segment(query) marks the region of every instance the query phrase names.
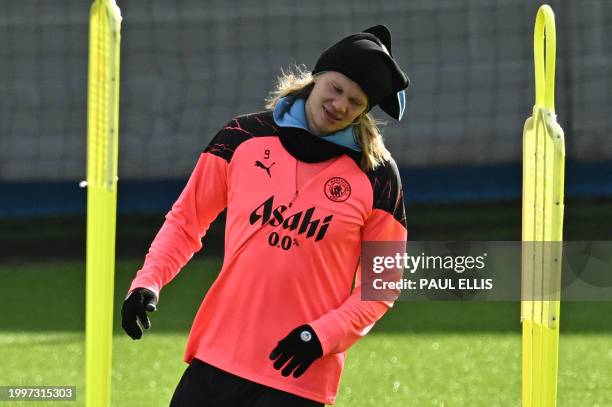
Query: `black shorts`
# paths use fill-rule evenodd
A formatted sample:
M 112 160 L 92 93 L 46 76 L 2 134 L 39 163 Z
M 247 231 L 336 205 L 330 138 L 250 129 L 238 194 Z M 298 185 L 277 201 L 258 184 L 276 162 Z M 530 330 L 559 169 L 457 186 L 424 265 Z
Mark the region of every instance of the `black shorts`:
M 325 404 L 265 386 L 236 376 L 197 359 L 193 359 L 185 371 L 178 384 L 170 403 L 170 407 L 312 407 L 321 407 Z

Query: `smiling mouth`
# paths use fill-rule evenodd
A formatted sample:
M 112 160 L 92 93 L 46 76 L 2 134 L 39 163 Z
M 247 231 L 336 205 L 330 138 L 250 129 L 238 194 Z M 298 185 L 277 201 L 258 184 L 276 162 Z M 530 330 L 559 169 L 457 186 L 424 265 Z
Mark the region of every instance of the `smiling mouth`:
M 325 115 L 329 121 L 334 122 L 335 122 L 341 119 L 337 117 L 331 113 L 323 106 L 323 110 L 325 114 Z

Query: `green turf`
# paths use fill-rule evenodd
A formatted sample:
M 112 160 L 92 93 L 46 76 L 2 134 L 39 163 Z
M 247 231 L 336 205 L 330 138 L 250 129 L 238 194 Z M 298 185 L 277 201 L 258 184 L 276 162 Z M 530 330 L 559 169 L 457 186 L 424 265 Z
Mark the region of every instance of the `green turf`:
M 397 303 L 369 335 L 355 345 L 349 352 L 337 402 L 337 406 L 518 406 L 520 394 L 520 331 L 517 303 Z M 83 405 L 84 387 L 84 265 L 79 262 L 0 266 L 0 297 L 3 305 L 0 326 L 0 385 L 77 385 L 78 401 L 67 405 Z M 184 367 L 182 356 L 190 324 L 206 289 L 214 278 L 220 264 L 218 260 L 193 261 L 162 293 L 159 309 L 152 317 L 153 328 L 142 341 L 133 341 L 123 334 L 116 313 L 113 349 L 112 406 L 166 406 Z M 559 389 L 559 406 L 612 406 L 612 322 L 612 305 L 608 303 L 563 303 L 561 326 Z M 120 261 L 117 266 L 115 303 L 118 308 L 139 263 Z M 41 402 L 36 405 L 54 405 Z
M 337 402 L 337 406 L 519 406 L 520 388 L 520 335 L 510 333 L 480 333 L 450 334 L 446 333 L 408 334 L 379 332 L 370 334 L 350 350 Z M 154 332 L 138 343 L 117 333 L 113 342 L 112 406 L 163 406 L 167 404 L 185 366 L 181 360 L 186 333 Z M 0 368 L 0 376 L 4 385 L 77 385 L 77 402 L 70 405 L 82 406 L 84 393 L 83 372 L 84 334 L 75 332 L 15 333 L 0 332 L 0 354 L 3 362 Z M 559 407 L 612 406 L 612 386 L 609 379 L 612 372 L 612 354 L 609 335 L 599 334 L 580 335 L 570 334 L 561 337 L 559 388 Z M 0 405 L 23 405 L 18 403 L 0 403 Z M 36 405 L 54 405 L 42 402 Z

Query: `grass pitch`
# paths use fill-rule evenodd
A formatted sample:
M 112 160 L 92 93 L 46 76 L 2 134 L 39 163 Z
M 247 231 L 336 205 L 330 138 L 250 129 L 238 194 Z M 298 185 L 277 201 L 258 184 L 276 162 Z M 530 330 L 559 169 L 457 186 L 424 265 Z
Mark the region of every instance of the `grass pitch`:
M 377 324 L 376 328 L 349 351 L 336 406 L 437 406 L 502 406 L 520 406 L 520 332 L 518 303 L 431 303 L 399 303 Z M 77 385 L 77 406 L 84 406 L 84 264 L 79 261 L 0 266 L 0 296 L 3 306 L 0 327 L 0 385 Z M 182 356 L 192 319 L 207 288 L 214 279 L 220 265 L 218 260 L 199 260 L 191 262 L 162 293 L 158 311 L 152 315 L 152 328 L 141 341 L 133 341 L 124 334 L 120 326 L 119 309 L 126 290 L 140 263 L 121 261 L 117 263 L 115 305 L 115 334 L 113 344 L 112 406 L 167 406 L 173 391 L 185 367 Z M 558 407 L 612 406 L 612 305 L 608 303 L 564 303 L 561 324 Z M 63 405 L 67 403 L 38 402 L 37 405 Z M 0 402 L 0 405 L 22 405 L 23 402 Z

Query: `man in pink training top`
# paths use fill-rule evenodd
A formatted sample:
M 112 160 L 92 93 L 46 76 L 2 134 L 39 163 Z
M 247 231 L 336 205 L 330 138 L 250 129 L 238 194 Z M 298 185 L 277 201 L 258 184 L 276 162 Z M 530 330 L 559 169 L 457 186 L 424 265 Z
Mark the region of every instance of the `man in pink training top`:
M 399 121 L 405 108 L 405 92 L 410 80 L 392 57 L 390 30 L 380 25 L 346 37 L 323 52 L 311 73 L 300 68 L 281 77 L 267 104 L 268 111 L 241 116 L 229 121 L 204 149 L 182 193 L 169 212 L 129 290 L 122 309 L 123 329 L 135 340 L 143 334 L 138 322 L 147 330 L 150 324 L 146 313 L 155 310 L 160 291 L 201 247 L 201 240 L 212 221 L 227 207 L 224 262 L 221 271 L 202 302 L 191 329 L 184 359 L 189 364 L 174 393 L 170 406 L 320 406 L 335 403 L 346 350 L 369 331 L 375 322 L 392 306 L 392 301 L 361 301 L 360 250 L 362 241 L 406 241 L 407 236 L 402 188 L 397 167 L 384 145 L 378 128 L 368 112 L 376 105 Z

